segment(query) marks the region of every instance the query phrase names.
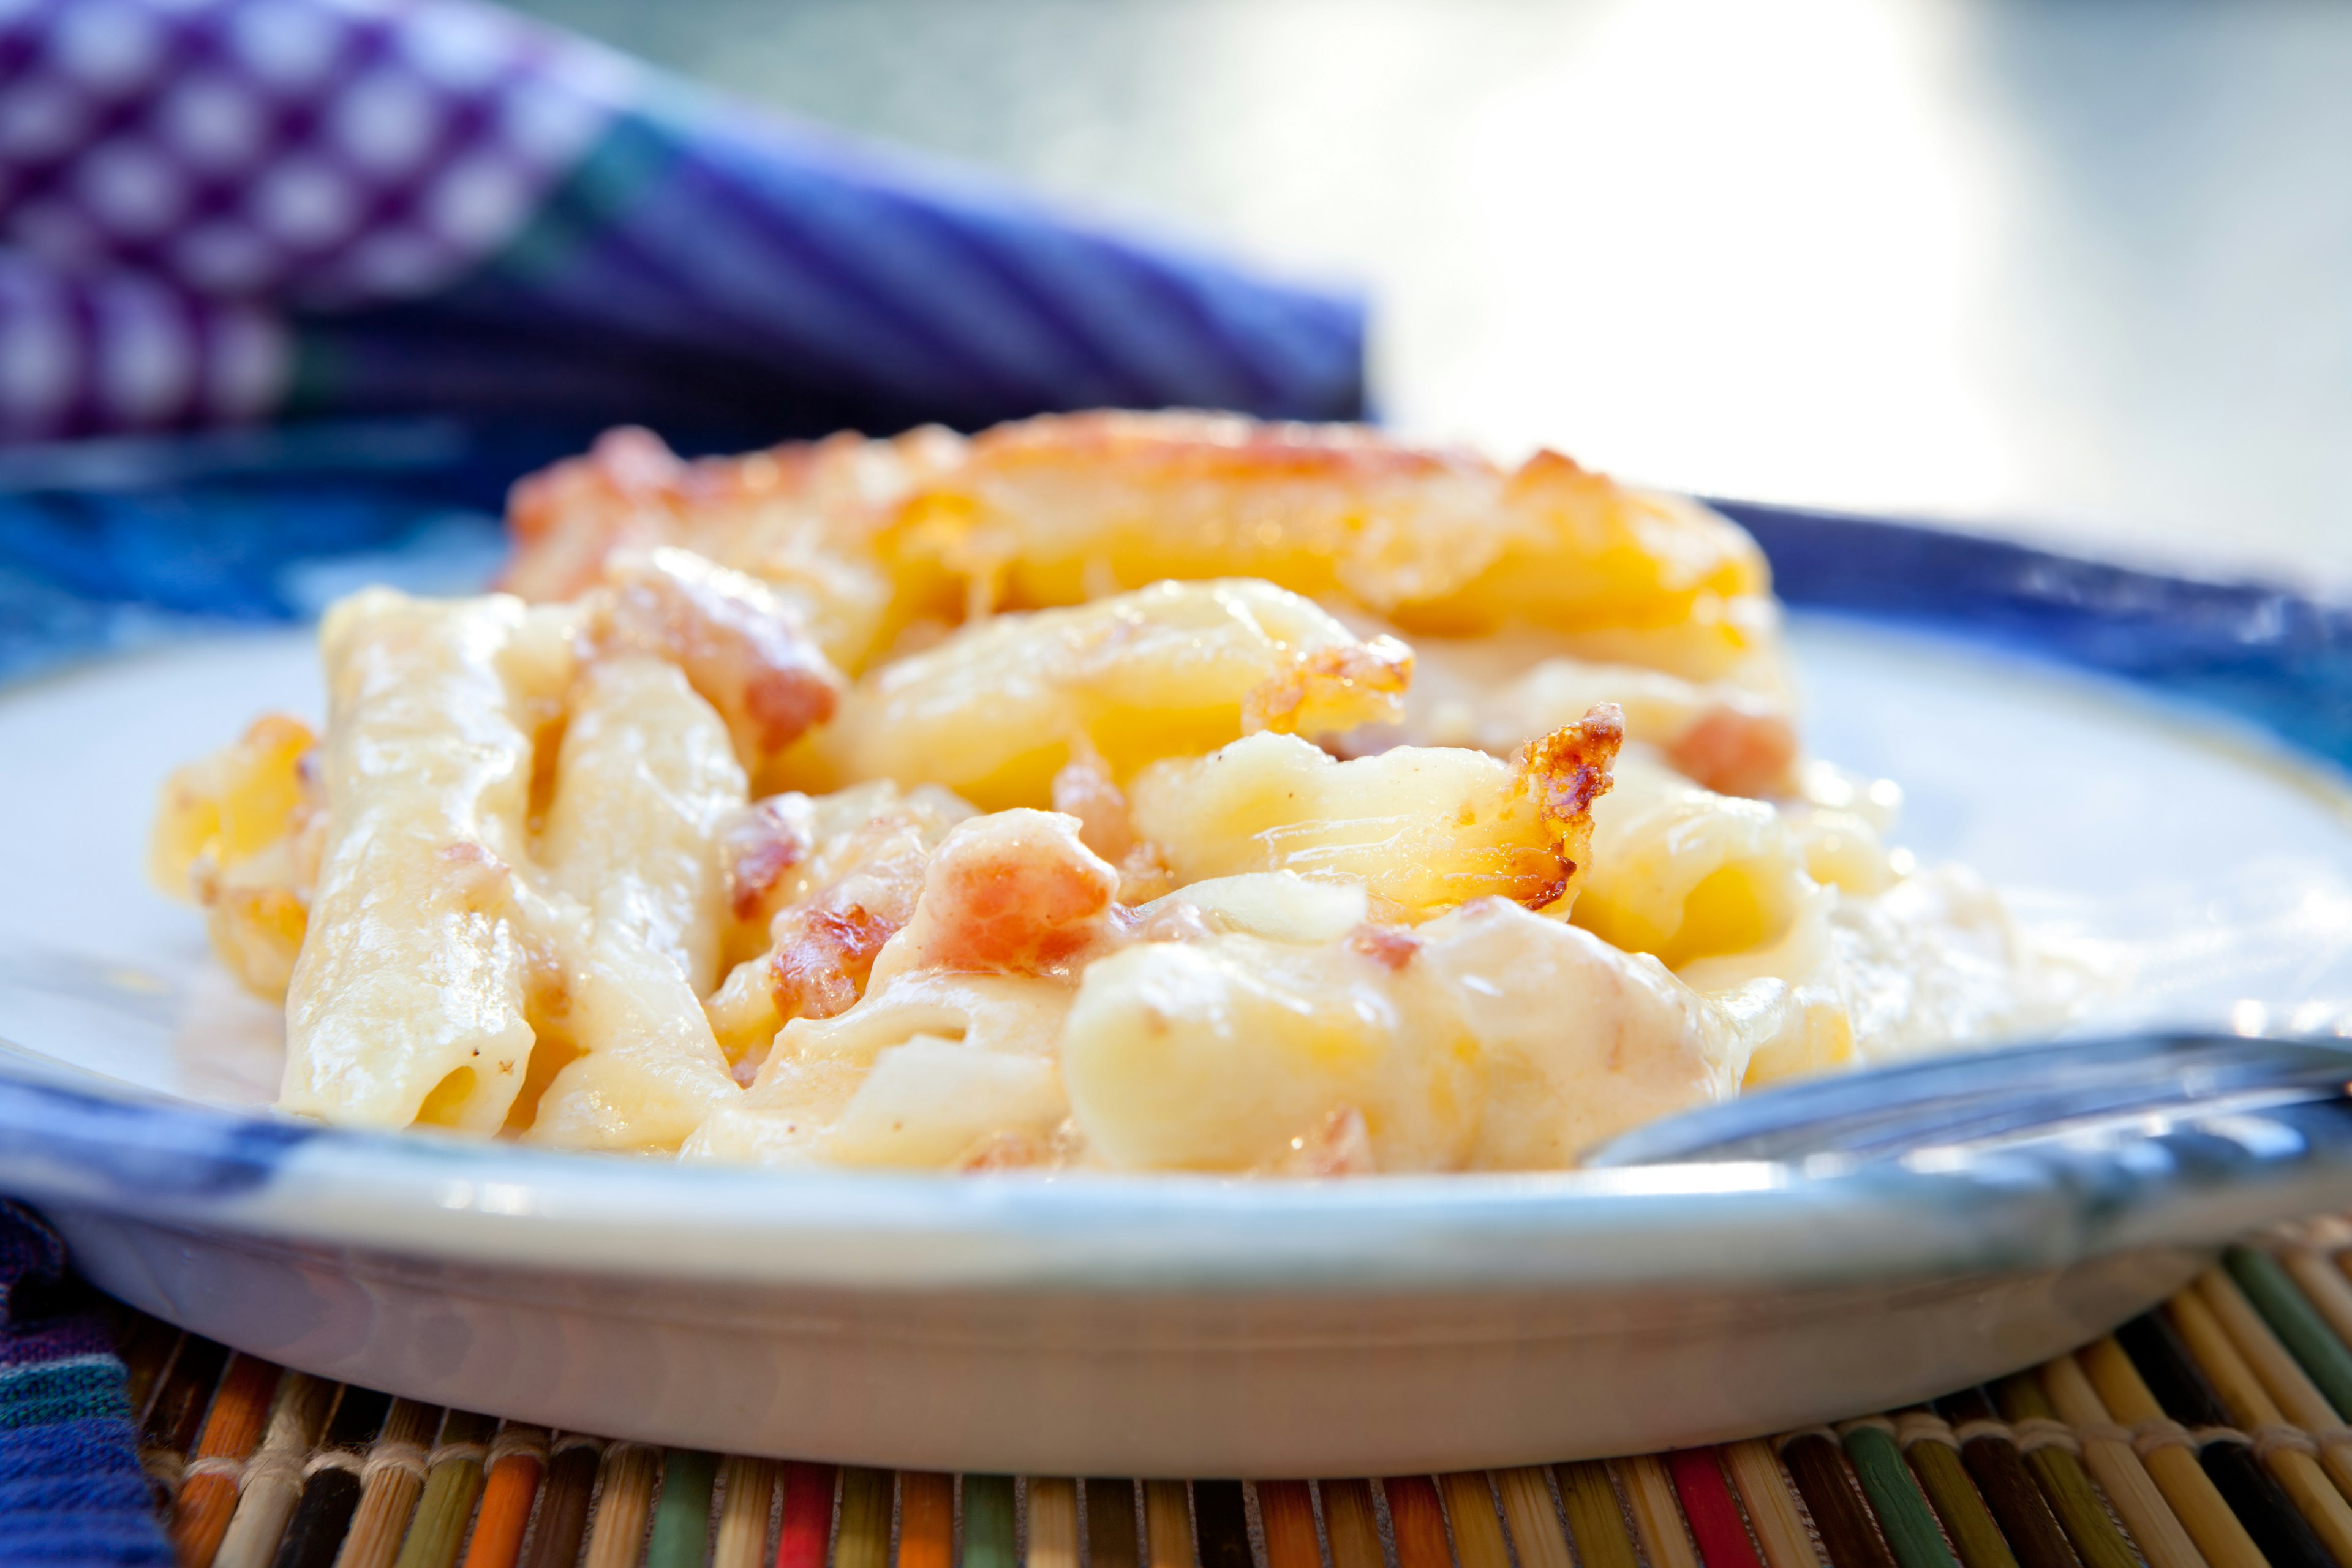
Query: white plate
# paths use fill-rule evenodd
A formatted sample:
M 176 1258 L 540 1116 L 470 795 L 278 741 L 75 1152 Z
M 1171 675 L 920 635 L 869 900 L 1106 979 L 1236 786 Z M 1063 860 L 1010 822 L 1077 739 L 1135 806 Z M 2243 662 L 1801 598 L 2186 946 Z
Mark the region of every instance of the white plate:
M 1044 1473 L 1342 1475 L 1555 1460 L 1763 1433 L 1935 1394 L 2067 1349 L 2161 1298 L 2224 1237 L 2270 1218 L 2352 1203 L 2352 1174 L 2254 1126 L 2227 1167 L 2122 1169 L 2096 1190 L 2006 1166 L 1813 1174 L 1768 1164 L 1285 1184 L 1208 1180 L 780 1174 L 314 1130 L 259 1117 L 276 1079 L 276 1025 L 212 968 L 195 916 L 147 890 L 139 867 L 160 778 L 269 706 L 316 709 L 308 637 L 274 636 L 152 651 L 0 694 L 0 1186 L 40 1203 L 97 1283 L 144 1310 L 286 1364 L 436 1402 L 649 1441 L 897 1466 Z M 1976 864 L 2037 920 L 2106 935 L 2146 962 L 2105 1016 L 2335 1030 L 2352 997 L 2352 801 L 2333 781 L 2263 746 L 2090 679 L 1876 627 L 1801 620 L 1797 635 L 1817 752 L 1906 784 L 1913 848 Z

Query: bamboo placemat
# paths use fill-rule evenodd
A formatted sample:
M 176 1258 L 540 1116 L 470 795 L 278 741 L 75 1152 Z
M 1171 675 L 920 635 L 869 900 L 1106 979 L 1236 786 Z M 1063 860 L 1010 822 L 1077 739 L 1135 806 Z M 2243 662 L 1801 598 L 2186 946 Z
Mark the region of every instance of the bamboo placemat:
M 193 1568 L 2352 1568 L 2352 1225 L 2325 1220 L 2238 1248 L 2158 1310 L 2045 1365 L 1923 1405 L 1717 1447 L 1502 1470 L 1304 1482 L 940 1475 L 714 1455 L 545 1430 L 323 1382 L 131 1316 L 121 1335 L 147 1470 L 182 1563 Z

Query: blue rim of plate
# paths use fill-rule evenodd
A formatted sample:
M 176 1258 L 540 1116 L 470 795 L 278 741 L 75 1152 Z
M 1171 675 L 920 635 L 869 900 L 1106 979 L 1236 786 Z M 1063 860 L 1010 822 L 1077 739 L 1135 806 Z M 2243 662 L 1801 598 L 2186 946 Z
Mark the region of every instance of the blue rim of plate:
M 1810 1170 L 1763 1163 L 1319 1183 L 1269 1183 L 1211 1178 L 891 1175 L 704 1167 L 312 1126 L 59 1081 L 52 1071 L 0 1053 L 0 1190 L 57 1209 L 120 1214 L 192 1232 L 491 1266 L 853 1289 L 1468 1290 L 1717 1282 L 1821 1284 L 2054 1268 L 2132 1247 L 2209 1247 L 2264 1221 L 2352 1202 L 2352 1138 L 2290 1114 L 2189 1126 L 2092 1160 L 2005 1152 L 1927 1169 L 1897 1163 Z M 127 443 L 111 461 L 0 460 L 0 678 L 229 626 L 294 620 L 355 571 L 423 583 L 482 569 L 493 542 L 501 448 L 445 424 L 427 423 L 207 441 Z M 1938 630 L 2111 677 L 2268 734 L 2336 770 L 2352 769 L 2352 610 L 2272 585 L 2174 575 L 1903 521 L 1717 500 L 1763 544 L 1785 603 Z

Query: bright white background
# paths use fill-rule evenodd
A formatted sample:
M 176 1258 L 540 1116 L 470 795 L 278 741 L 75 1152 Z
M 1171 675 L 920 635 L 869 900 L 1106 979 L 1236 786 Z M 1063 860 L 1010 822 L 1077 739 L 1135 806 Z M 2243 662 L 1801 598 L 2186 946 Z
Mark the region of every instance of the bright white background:
M 2352 7 L 2310 0 L 527 0 L 524 7 L 765 103 L 1019 174 L 1067 197 L 1226 241 L 1280 267 L 1365 283 L 1378 305 L 1377 384 L 1387 414 L 1409 426 L 1514 449 L 1542 440 L 1631 476 L 1724 494 L 1976 519 L 2158 558 L 2191 557 L 2352 584 Z

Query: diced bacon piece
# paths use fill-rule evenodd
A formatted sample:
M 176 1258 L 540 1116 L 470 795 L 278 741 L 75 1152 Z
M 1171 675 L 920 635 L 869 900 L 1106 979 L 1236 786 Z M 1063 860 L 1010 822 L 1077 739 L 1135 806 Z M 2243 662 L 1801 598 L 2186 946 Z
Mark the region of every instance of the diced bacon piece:
M 783 1017 L 829 1018 L 845 1011 L 858 999 L 881 948 L 899 928 L 898 921 L 843 889 L 831 897 L 787 911 L 779 919 L 771 963 L 771 983 L 779 1013 Z
M 718 834 L 721 870 L 730 913 L 738 922 L 751 923 L 772 916 L 788 871 L 805 861 L 814 848 L 814 812 L 807 795 L 789 794 L 753 802 L 721 825 Z
M 1402 971 L 1419 950 L 1420 942 L 1408 930 L 1369 922 L 1357 928 L 1349 937 L 1349 945 L 1357 952 L 1373 959 L 1393 973 Z
M 1664 750 L 1675 769 L 1707 788 L 1724 795 L 1763 797 L 1785 792 L 1797 761 L 1799 742 L 1795 730 L 1786 714 L 1724 702 L 1708 708 Z
M 677 665 L 694 688 L 725 719 L 740 755 L 753 771 L 834 713 L 845 682 L 823 652 L 805 634 L 798 617 L 767 584 L 680 549 L 661 548 L 615 556 L 605 570 L 612 595 L 592 618 L 590 637 L 596 645 L 653 653 Z
M 571 600 L 600 581 L 607 558 L 618 551 L 670 542 L 676 531 L 670 502 L 688 469 L 656 434 L 639 427 L 623 426 L 604 432 L 584 456 L 564 461 L 517 481 L 509 497 L 508 518 L 517 552 L 499 579 L 499 586 L 532 601 Z
M 950 833 L 931 862 L 917 908 L 905 934 L 904 966 L 999 973 L 1066 973 L 1083 954 L 1119 937 L 1123 926 L 1116 901 L 1120 874 L 1080 840 L 1078 819 L 1063 814 L 1017 808 L 967 821 Z

